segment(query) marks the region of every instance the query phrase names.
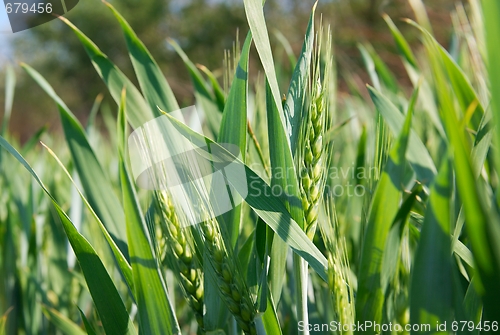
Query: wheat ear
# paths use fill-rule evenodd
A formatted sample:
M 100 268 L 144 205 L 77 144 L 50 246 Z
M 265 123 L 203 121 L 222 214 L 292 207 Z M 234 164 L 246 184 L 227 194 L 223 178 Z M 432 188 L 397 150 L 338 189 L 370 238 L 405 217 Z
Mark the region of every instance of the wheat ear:
M 181 225 L 173 204 L 165 191 L 158 191 L 157 194 L 158 203 L 160 207 L 162 216 L 162 231 L 168 241 L 170 252 L 173 258 L 171 263 L 174 268 L 174 273 L 181 286 L 188 304 L 195 314 L 198 325 L 204 332 L 204 324 L 203 320 L 204 310 L 204 302 L 203 271 L 193 252 L 193 248 L 189 241 L 192 237 L 183 225 Z
M 251 300 L 248 288 L 234 259 L 225 245 L 217 220 L 206 215 L 207 219 L 200 223 L 199 226 L 204 238 L 205 246 L 205 250 L 208 254 L 208 257 L 216 275 L 215 279 L 218 285 L 223 300 L 234 317 L 239 327 L 247 334 L 253 335 L 257 334 L 256 328 L 254 320 L 256 313 L 255 307 Z
M 323 142 L 323 137 L 330 122 L 328 99 L 328 84 L 330 79 L 329 66 L 325 66 L 325 73 L 321 79 L 321 47 L 322 31 L 321 29 L 316 42 L 316 49 L 314 65 L 312 71 L 309 94 L 310 98 L 310 102 L 305 112 L 305 119 L 302 125 L 299 141 L 299 149 L 297 164 L 297 171 L 299 171 L 299 184 L 304 215 L 304 230 L 311 240 L 314 236 L 316 229 L 320 204 L 326 179 L 327 159 L 327 150 L 329 146 Z M 330 36 L 327 45 L 327 53 L 326 60 L 330 63 L 328 47 L 330 49 Z

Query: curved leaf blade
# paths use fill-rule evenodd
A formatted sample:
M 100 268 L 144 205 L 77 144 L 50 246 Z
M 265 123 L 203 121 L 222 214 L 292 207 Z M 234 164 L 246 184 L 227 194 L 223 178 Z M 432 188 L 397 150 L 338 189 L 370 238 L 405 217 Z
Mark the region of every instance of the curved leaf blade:
M 132 180 L 126 166 L 123 147 L 119 151 L 119 169 L 126 225 L 134 283 L 134 287 L 137 304 L 141 332 L 147 334 L 173 334 L 172 320 L 175 316 L 171 313 L 166 286 L 153 250 L 153 246 Z M 120 142 L 120 148 L 125 143 L 126 125 L 124 107 L 125 109 L 125 91 L 123 91 L 118 118 L 118 128 L 117 133 L 121 135 Z
M 36 173 L 29 164 L 4 138 L 0 136 L 0 145 L 19 161 L 35 180 L 49 197 L 59 217 L 82 270 L 90 292 L 102 322 L 104 328 L 107 334 L 114 335 L 136 335 L 137 333 L 130 318 L 123 302 L 113 282 L 98 255 L 91 245 L 77 230 L 67 215 L 62 209 Z
M 437 171 L 433 161 L 427 149 L 418 136 L 413 130 L 410 131 L 409 148 L 407 152 L 407 158 L 414 169 L 420 182 L 427 185 L 433 180 Z M 403 127 L 404 120 L 404 116 L 392 102 L 379 92 L 368 85 L 370 95 L 377 109 L 382 115 L 387 124 L 393 133 L 400 133 Z
M 439 172 L 431 189 L 429 201 L 427 208 L 413 267 L 410 294 L 410 323 L 415 324 L 431 324 L 433 328 L 438 321 L 440 324 L 452 322 L 453 300 L 453 293 L 451 284 L 453 280 L 452 273 L 451 242 L 450 233 L 451 228 L 452 190 L 452 169 L 449 159 L 444 159 Z
M 176 129 L 191 142 L 201 148 L 209 146 L 216 149 L 223 157 L 219 157 L 226 161 L 230 161 L 241 166 L 245 169 L 245 178 L 238 174 L 240 169 L 231 169 L 227 173 L 226 177 L 231 186 L 241 195 L 246 196 L 244 199 L 265 222 L 269 226 L 286 242 L 287 242 L 294 252 L 306 260 L 313 269 L 325 280 L 327 277 L 326 272 L 327 260 L 315 245 L 309 239 L 292 217 L 281 200 L 272 193 L 271 187 L 250 168 L 246 165 L 237 157 L 223 147 L 213 141 L 194 131 L 170 115 L 166 114 L 165 115 Z M 300 201 L 297 197 L 292 201 Z M 252 190 L 256 194 L 251 194 Z
M 115 64 L 82 32 L 68 20 L 62 16 L 58 17 L 71 28 L 81 42 L 91 61 L 96 71 L 107 86 L 111 95 L 116 103 L 119 104 L 122 89 L 125 87 L 128 93 L 129 98 L 127 102 L 126 110 L 130 122 L 134 128 L 140 127 L 146 122 L 159 115 L 156 108 L 151 110 L 139 91 L 135 86 Z
M 110 3 L 105 2 L 117 19 L 123 31 L 131 60 L 143 95 L 149 104 L 156 116 L 159 116 L 158 107 L 168 112 L 172 112 L 178 110 L 179 106 L 170 86 L 158 65 L 148 50 L 125 19 L 121 15 Z
M 220 128 L 218 134 L 217 142 L 224 144 L 233 144 L 237 146 L 241 154 L 242 161 L 245 161 L 246 149 L 248 93 L 248 71 L 249 53 L 252 39 L 250 31 L 246 37 L 236 71 L 223 112 Z M 224 222 L 225 222 L 232 247 L 234 248 L 238 238 L 241 213 L 241 206 L 237 206 L 222 216 Z
M 283 125 L 287 134 L 291 152 L 293 156 L 296 150 L 301 119 L 302 117 L 302 110 L 306 94 L 311 65 L 312 53 L 314 45 L 314 37 L 315 33 L 314 24 L 314 19 L 317 1 L 312 9 L 301 52 L 298 60 L 295 66 L 291 81 L 288 90 L 285 104 L 283 108 L 286 122 Z
M 117 196 L 109 179 L 105 174 L 95 154 L 90 145 L 83 127 L 59 96 L 55 92 L 48 82 L 35 70 L 26 64 L 21 64 L 24 69 L 57 104 L 59 111 L 67 143 L 70 151 L 83 187 L 87 195 L 90 205 L 111 235 L 118 246 L 122 254 L 127 258 L 128 252 L 124 223 L 125 218 L 121 204 Z
M 384 301 L 385 289 L 382 284 L 382 263 L 388 235 L 393 222 L 397 215 L 404 181 L 406 161 L 405 157 L 410 137 L 412 111 L 410 108 L 398 139 L 391 151 L 384 171 L 377 185 L 373 199 L 370 207 L 368 221 L 362 247 L 360 266 L 358 277 L 358 294 L 356 300 L 356 316 L 359 322 L 369 321 L 380 323 L 382 319 L 382 309 Z

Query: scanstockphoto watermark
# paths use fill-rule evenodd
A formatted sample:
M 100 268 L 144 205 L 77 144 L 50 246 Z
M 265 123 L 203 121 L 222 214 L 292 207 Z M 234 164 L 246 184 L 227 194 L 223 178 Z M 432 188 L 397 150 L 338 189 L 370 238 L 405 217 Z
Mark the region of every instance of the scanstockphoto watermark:
M 346 196 L 349 197 L 363 197 L 367 191 L 365 184 L 361 181 L 370 179 L 378 174 L 378 169 L 374 167 L 367 168 L 363 167 L 356 167 L 353 165 L 346 167 L 332 167 L 327 170 L 327 177 L 329 181 L 324 187 L 322 191 L 325 196 L 337 198 Z M 293 194 L 293 185 L 283 186 L 276 184 L 267 189 L 260 188 L 260 181 L 256 179 L 252 180 L 250 177 L 249 186 L 249 195 L 258 197 L 261 196 L 270 196 L 290 198 Z M 287 178 L 290 173 L 296 173 L 295 167 L 284 168 L 278 167 L 272 169 L 273 178 L 278 180 Z M 308 174 L 307 170 L 298 171 L 299 178 L 307 178 Z M 260 168 L 260 163 L 255 163 L 248 165 L 255 171 Z
M 403 325 L 396 323 L 388 322 L 390 323 L 379 323 L 371 321 L 358 322 L 346 324 L 336 321 L 332 321 L 328 323 L 306 323 L 303 321 L 298 321 L 298 331 L 300 332 L 308 330 L 310 332 L 356 332 L 360 333 L 367 332 L 381 334 L 379 333 L 406 332 L 430 332 L 432 328 L 430 324 L 407 324 Z
M 291 185 L 284 187 L 277 185 L 265 188 L 260 178 L 254 178 L 246 175 L 246 167 L 241 161 L 242 155 L 238 146 L 228 143 L 215 143 L 202 136 L 203 114 L 199 114 L 195 106 L 190 106 L 156 118 L 135 129 L 128 139 L 129 156 L 133 174 L 139 187 L 151 190 L 164 190 L 168 192 L 176 208 L 180 208 L 187 217 L 186 224 L 193 225 L 228 212 L 249 196 L 253 197 L 270 196 L 292 199 L 294 198 Z M 372 177 L 377 171 L 373 169 L 357 168 L 353 167 L 333 167 L 327 171 L 329 182 L 322 191 L 334 197 L 349 196 L 362 197 L 366 191 L 360 180 Z M 285 178 L 292 173 L 297 173 L 292 166 L 289 170 L 276 168 L 272 172 L 275 179 Z M 310 171 L 304 170 L 299 172 L 298 178 L 307 178 Z M 258 171 L 260 167 L 250 165 L 251 170 Z M 358 183 L 351 182 L 356 179 Z
M 0 21 L 2 24 L 0 27 L 0 33 L 9 34 L 15 33 L 35 27 L 53 20 L 60 16 L 64 15 L 74 8 L 78 4 L 79 0 L 3 0 L 3 6 L 0 6 Z M 3 20 L 6 16 L 8 20 L 8 24 L 3 24 Z
M 418 324 L 419 323 L 411 324 L 411 323 L 402 325 L 398 323 L 379 323 L 372 321 L 368 321 L 345 324 L 337 321 L 332 321 L 328 323 L 306 323 L 303 321 L 298 321 L 298 331 L 333 332 L 356 332 L 361 333 L 365 332 L 374 333 L 407 332 L 425 332 L 446 333 L 451 332 L 455 333 L 460 332 L 467 332 L 480 331 L 488 332 L 492 331 L 496 333 L 499 331 L 499 321 L 484 321 L 480 322 L 455 320 L 451 322 L 444 321 L 444 322 L 437 321 L 433 324 L 426 323 Z

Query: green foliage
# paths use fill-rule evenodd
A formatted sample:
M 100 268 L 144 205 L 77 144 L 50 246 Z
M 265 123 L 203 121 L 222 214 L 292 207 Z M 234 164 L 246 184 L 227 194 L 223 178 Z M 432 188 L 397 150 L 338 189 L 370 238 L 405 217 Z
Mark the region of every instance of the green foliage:
M 170 41 L 194 83 L 193 95 L 203 111 L 206 136 L 190 128 L 178 110 L 178 101 L 152 54 L 126 20 L 112 5 L 106 3 L 121 29 L 138 84 L 67 18 L 62 20 L 77 37 L 119 108 L 116 120 L 96 98 L 89 125 L 85 129 L 45 78 L 29 65 L 20 65 L 58 106 L 65 141 L 42 128 L 23 146 L 13 137 L 8 126 L 16 82 L 13 70 L 7 70 L 4 116 L 0 131 L 0 334 L 181 334 L 310 334 L 318 324 L 368 322 L 395 326 L 393 334 L 420 334 L 406 325 L 430 324 L 423 333 L 438 334 L 437 324 L 447 324 L 446 334 L 462 321 L 472 321 L 475 327 L 459 330 L 457 334 L 497 333 L 500 316 L 496 306 L 500 291 L 500 222 L 497 138 L 494 125 L 498 123 L 498 80 L 496 64 L 499 10 L 492 2 L 484 0 L 486 38 L 468 17 L 481 18 L 479 1 L 470 0 L 470 8 L 459 7 L 453 17 L 460 17 L 461 27 L 455 27 L 459 53 L 444 49 L 432 34 L 425 8 L 419 0 L 410 1 L 418 22 L 406 21 L 422 39 L 422 52 L 415 52 L 388 15 L 384 17 L 413 87 L 410 99 L 376 49 L 367 43 L 358 45 L 372 86 L 358 87 L 355 72 L 346 78 L 354 92 L 338 95 L 330 30 L 315 21 L 316 4 L 311 11 L 301 52 L 289 76 L 280 70 L 280 60 L 274 57 L 261 0 L 244 0 L 249 29 L 241 51 L 235 49 L 234 65 L 226 63 L 226 75 L 233 77 L 227 90 L 222 90 L 217 72 L 195 65 L 178 43 Z M 168 190 L 138 190 L 131 174 L 127 145 L 129 126 L 135 129 L 156 116 L 164 119 L 205 158 L 216 152 L 246 173 L 243 177 L 228 169 L 226 175 L 234 199 L 245 200 L 223 216 L 209 217 L 210 201 L 204 202 L 202 223 L 189 225 L 186 211 Z M 381 333 L 375 326 L 361 330 L 330 327 L 317 332 L 340 334 Z M 108 127 L 109 138 L 98 132 L 93 119 L 101 111 Z M 254 82 L 249 73 L 255 57 L 263 70 L 263 78 Z M 470 45 L 486 46 L 485 60 Z M 289 82 L 283 102 L 279 84 Z M 202 191 L 193 180 L 189 185 L 201 198 Z M 224 146 L 229 143 L 239 147 L 239 156 Z M 173 146 L 182 146 L 181 138 L 168 143 Z M 279 34 L 282 46 L 289 43 Z M 254 43 L 258 55 L 250 53 Z M 471 74 L 470 63 L 478 70 Z M 43 140 L 43 149 L 34 143 Z M 469 35 L 459 33 L 468 27 Z

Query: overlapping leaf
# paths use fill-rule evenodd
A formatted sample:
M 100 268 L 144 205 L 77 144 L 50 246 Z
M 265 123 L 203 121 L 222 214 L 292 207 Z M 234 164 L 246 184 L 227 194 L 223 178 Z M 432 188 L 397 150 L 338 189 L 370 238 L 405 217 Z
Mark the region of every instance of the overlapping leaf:
M 86 239 L 78 232 L 69 218 L 56 201 L 35 172 L 24 158 L 2 137 L 0 137 L 0 145 L 16 158 L 33 177 L 50 199 L 60 219 L 72 247 L 75 253 L 86 280 L 89 289 L 105 330 L 107 334 L 115 335 L 133 335 L 137 334 L 123 302 L 113 282 L 98 255 L 94 249 Z

